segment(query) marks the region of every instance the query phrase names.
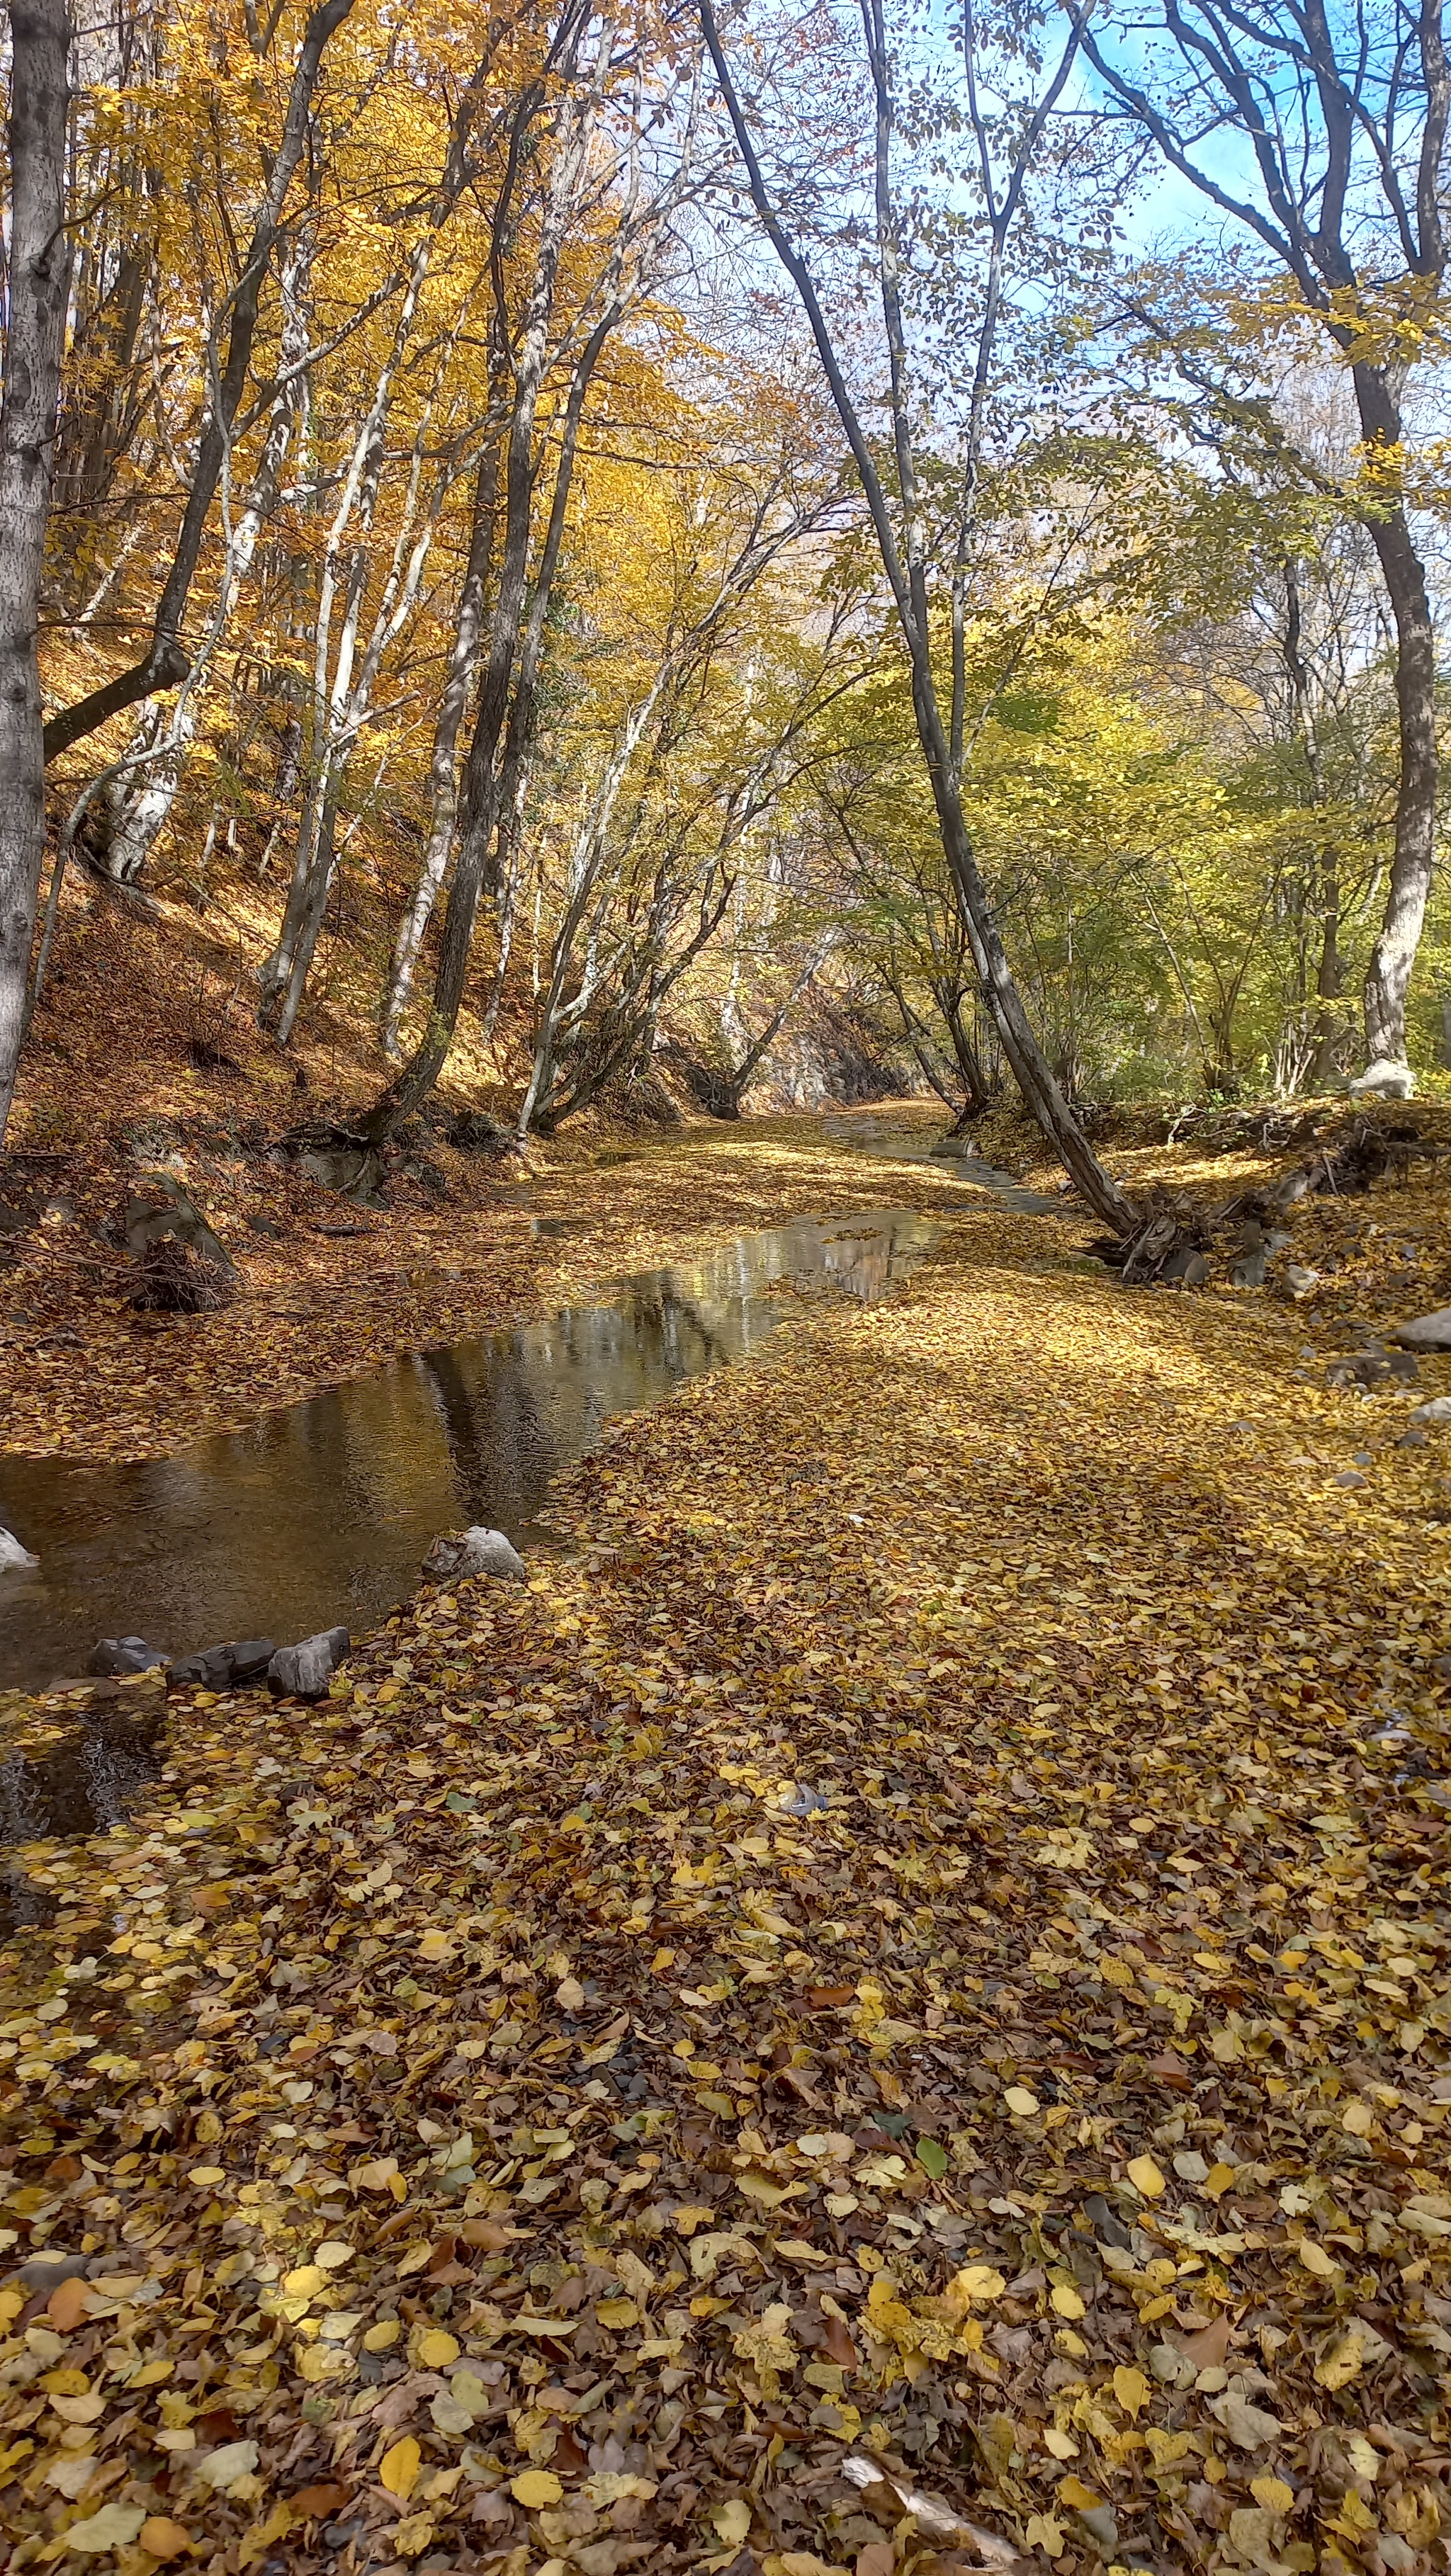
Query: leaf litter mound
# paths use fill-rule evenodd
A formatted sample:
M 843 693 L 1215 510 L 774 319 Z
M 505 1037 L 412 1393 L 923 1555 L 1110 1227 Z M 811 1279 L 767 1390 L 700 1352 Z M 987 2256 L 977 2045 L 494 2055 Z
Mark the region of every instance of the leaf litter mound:
M 425 1593 L 364 1650 L 316 1711 L 191 1692 L 171 1718 L 171 1768 L 146 1810 L 91 1845 L 18 1854 L 56 1912 L 6 1952 L 7 2404 L 0 2469 L 16 2567 L 403 2570 L 602 2576 L 633 2568 L 789 2576 L 1000 2566 L 1412 2571 L 1439 2565 L 1448 2516 L 1442 2396 L 1451 2337 L 1444 1792 L 1446 1582 L 1385 1486 L 1348 1493 L 1299 1473 L 1306 1392 L 1245 1312 L 1014 1268 L 1042 1234 L 998 1215 L 962 1219 L 909 1289 L 879 1307 L 803 1306 L 760 1361 L 623 1425 L 559 1492 L 560 1558 L 536 1561 L 528 1585 Z

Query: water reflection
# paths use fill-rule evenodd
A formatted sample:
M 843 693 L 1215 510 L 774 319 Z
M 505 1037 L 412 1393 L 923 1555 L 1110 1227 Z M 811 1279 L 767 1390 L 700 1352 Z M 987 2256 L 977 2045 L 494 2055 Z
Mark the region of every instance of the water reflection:
M 37 1573 L 0 1576 L 0 1684 L 37 1686 L 81 1670 L 98 1635 L 137 1632 L 176 1655 L 227 1638 L 271 1634 L 282 1642 L 342 1621 L 359 1633 L 375 1625 L 415 1586 L 420 1558 L 439 1531 L 481 1520 L 525 1543 L 557 1470 L 596 1444 L 604 1420 L 656 1400 L 684 1379 L 744 1358 L 769 1338 L 781 1311 L 770 1284 L 796 1278 L 871 1299 L 909 1271 L 939 1230 L 926 1218 L 891 1209 L 862 1218 L 798 1222 L 732 1242 L 693 1265 L 628 1278 L 608 1302 L 565 1310 L 550 1321 L 413 1355 L 350 1384 L 157 1462 L 92 1468 L 54 1460 L 0 1459 L 0 1518 L 41 1558 Z

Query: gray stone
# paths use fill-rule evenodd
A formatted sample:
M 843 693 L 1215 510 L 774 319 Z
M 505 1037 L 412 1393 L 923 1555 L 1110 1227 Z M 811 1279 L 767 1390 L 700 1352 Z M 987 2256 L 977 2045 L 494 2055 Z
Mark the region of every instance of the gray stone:
M 1293 1299 L 1298 1302 L 1311 1295 L 1320 1282 L 1320 1274 L 1312 1268 L 1291 1262 L 1286 1264 L 1284 1275 L 1285 1288 Z
M 272 1657 L 277 1650 L 275 1641 L 270 1638 L 241 1640 L 232 1649 L 233 1681 L 239 1684 L 259 1682 L 265 1678 Z
M 230 1276 L 234 1268 L 230 1256 L 194 1202 L 169 1173 L 152 1171 L 143 1176 L 143 1187 L 161 1194 L 165 1203 L 159 1206 L 152 1200 L 136 1197 L 128 1201 L 123 1219 L 127 1246 L 133 1256 L 140 1256 L 153 1244 L 170 1236 L 201 1258 Z
M 1209 1276 L 1209 1264 L 1203 1253 L 1189 1245 L 1179 1245 L 1170 1254 L 1163 1266 L 1160 1276 L 1165 1282 L 1177 1282 L 1189 1287 L 1203 1285 Z
M 1368 1387 L 1393 1381 L 1408 1382 L 1418 1374 L 1418 1363 L 1412 1353 L 1376 1349 L 1332 1361 L 1326 1368 L 1326 1384 L 1333 1389 L 1353 1385 Z
M 1409 1417 L 1412 1424 L 1434 1424 L 1451 1423 L 1451 1394 L 1431 1399 L 1415 1408 Z
M 1394 1328 L 1393 1338 L 1405 1347 L 1416 1349 L 1451 1349 L 1451 1306 L 1407 1322 Z
M 91 1674 L 103 1677 L 132 1675 L 164 1666 L 168 1660 L 164 1651 L 149 1644 L 139 1636 L 100 1639 L 90 1658 L 88 1669 Z
M 174 1685 L 203 1687 L 214 1690 L 225 1690 L 234 1678 L 234 1657 L 230 1644 L 220 1644 L 182 1658 L 170 1667 L 170 1680 Z
M 1347 1087 L 1351 1098 L 1379 1097 L 1388 1099 L 1407 1100 L 1415 1096 L 1416 1078 L 1407 1064 L 1379 1057 L 1360 1075 L 1351 1079 Z
M 1234 1264 L 1231 1274 L 1231 1283 L 1238 1287 L 1257 1289 L 1265 1286 L 1266 1278 L 1267 1256 L 1264 1248 L 1260 1247 L 1244 1255 Z
M 423 1562 L 424 1574 L 437 1581 L 459 1581 L 482 1575 L 508 1580 L 524 1580 L 527 1571 L 525 1563 L 504 1533 L 475 1524 L 457 1536 L 441 1536 L 435 1540 Z
M 18 1539 L 7 1529 L 0 1527 L 0 1570 L 15 1570 L 34 1569 L 39 1563 L 39 1559 L 28 1551 Z
M 274 1694 L 314 1701 L 325 1697 L 334 1672 L 350 1650 L 351 1639 L 346 1628 L 340 1626 L 274 1652 L 267 1665 L 267 1680 Z

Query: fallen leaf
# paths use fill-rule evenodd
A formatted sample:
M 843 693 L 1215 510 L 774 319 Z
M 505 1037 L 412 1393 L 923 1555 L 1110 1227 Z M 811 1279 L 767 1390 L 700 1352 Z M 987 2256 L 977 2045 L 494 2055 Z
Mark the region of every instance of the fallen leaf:
M 510 2481 L 510 2491 L 516 2501 L 530 2511 L 558 2503 L 563 2496 L 563 2487 L 557 2475 L 551 2471 L 532 2468 L 517 2475 Z
M 379 2465 L 377 2473 L 380 2483 L 402 2503 L 408 2500 L 417 2481 L 421 2462 L 421 2445 L 411 2436 L 405 2436 L 385 2453 Z

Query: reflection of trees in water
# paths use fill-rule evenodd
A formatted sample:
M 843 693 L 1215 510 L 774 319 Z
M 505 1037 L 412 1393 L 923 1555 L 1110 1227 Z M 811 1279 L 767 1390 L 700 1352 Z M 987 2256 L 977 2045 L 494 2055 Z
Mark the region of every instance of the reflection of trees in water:
M 728 1366 L 768 1341 L 782 1310 L 764 1291 L 783 1278 L 813 1276 L 867 1298 L 903 1275 L 940 1230 L 922 1219 L 885 1212 L 832 1222 L 799 1221 L 720 1247 L 689 1267 L 627 1279 L 612 1303 L 568 1310 L 550 1322 L 419 1355 L 163 1462 L 91 1471 L 49 1461 L 6 1460 L 7 1523 L 40 1538 L 42 1575 L 0 1596 L 0 1673 L 26 1684 L 75 1668 L 98 1634 L 136 1629 L 176 1652 L 245 1634 L 302 1635 L 339 1617 L 370 1626 L 410 1584 L 430 1538 L 467 1515 L 515 1528 L 538 1512 L 551 1476 L 596 1443 L 604 1420 L 655 1400 L 684 1378 Z
M 470 1364 L 466 1368 L 461 1351 L 444 1348 L 423 1354 L 421 1361 L 444 1430 L 455 1487 L 470 1511 L 490 1511 L 507 1521 L 527 1513 L 559 1462 L 541 1404 L 541 1387 L 520 1345 L 525 1337 L 520 1334 L 466 1347 Z

